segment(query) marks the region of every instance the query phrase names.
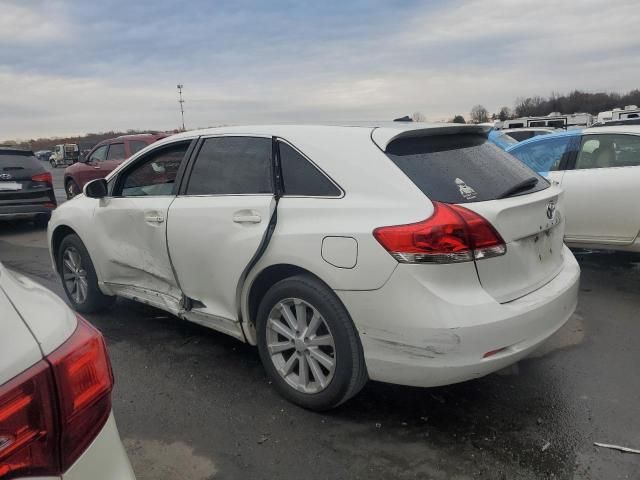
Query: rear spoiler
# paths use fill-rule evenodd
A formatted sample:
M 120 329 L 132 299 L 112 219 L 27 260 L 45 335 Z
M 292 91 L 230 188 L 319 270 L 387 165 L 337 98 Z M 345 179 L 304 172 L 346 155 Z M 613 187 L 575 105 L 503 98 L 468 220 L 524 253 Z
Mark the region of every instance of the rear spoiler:
M 385 152 L 390 143 L 401 138 L 410 138 L 440 135 L 471 134 L 478 134 L 487 136 L 493 127 L 486 125 L 444 124 L 436 124 L 427 126 L 421 125 L 412 126 L 404 124 L 403 128 L 383 127 L 378 127 L 374 128 L 371 134 L 371 138 L 376 145 Z

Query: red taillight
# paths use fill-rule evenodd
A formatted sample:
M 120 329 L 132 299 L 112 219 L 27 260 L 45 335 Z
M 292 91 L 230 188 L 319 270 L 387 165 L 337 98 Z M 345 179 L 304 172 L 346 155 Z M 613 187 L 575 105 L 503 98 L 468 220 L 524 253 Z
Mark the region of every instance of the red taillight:
M 55 408 L 56 402 L 53 381 L 47 361 L 42 361 L 0 387 L 0 479 L 11 478 L 18 476 L 55 475 L 59 473 L 56 428 Z
M 458 205 L 433 202 L 434 212 L 430 218 L 418 223 L 377 228 L 373 234 L 385 249 L 401 263 L 449 263 L 469 261 L 501 255 L 506 252 L 506 246 L 501 236 L 486 219 L 474 212 Z
M 111 410 L 111 394 L 113 379 L 109 361 L 102 335 L 84 320 L 78 317 L 78 326 L 74 333 L 66 342 L 44 360 L 12 380 L 0 388 L 0 478 L 30 475 L 57 475 L 66 471 L 92 442 L 107 420 Z
M 80 319 L 75 333 L 67 342 L 48 357 L 52 367 L 57 390 L 61 418 L 62 434 L 61 452 L 62 456 L 62 471 L 66 470 L 86 448 L 103 426 L 111 411 L 111 392 L 113 381 L 111 369 L 102 335 L 86 321 Z
M 53 183 L 52 178 L 52 176 L 50 172 L 46 172 L 44 173 L 38 174 L 31 177 L 31 180 L 35 182 L 42 182 L 46 183 L 51 184 Z

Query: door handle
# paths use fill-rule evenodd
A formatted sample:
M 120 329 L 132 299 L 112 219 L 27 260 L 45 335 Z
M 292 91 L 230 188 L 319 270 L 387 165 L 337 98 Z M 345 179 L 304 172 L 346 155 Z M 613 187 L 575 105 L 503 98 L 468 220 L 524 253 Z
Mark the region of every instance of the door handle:
M 233 222 L 238 223 L 261 223 L 261 216 L 256 212 L 243 212 L 234 214 L 233 218 Z
M 163 223 L 165 218 L 161 215 L 157 214 L 146 214 L 145 216 L 145 220 L 146 222 L 155 223 Z

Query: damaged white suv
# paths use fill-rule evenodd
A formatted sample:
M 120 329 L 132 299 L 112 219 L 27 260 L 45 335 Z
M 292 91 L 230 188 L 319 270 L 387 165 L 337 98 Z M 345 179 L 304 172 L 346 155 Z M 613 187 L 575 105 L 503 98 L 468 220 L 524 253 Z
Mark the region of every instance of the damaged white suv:
M 514 158 L 488 142 L 486 127 L 469 125 L 394 124 L 380 127 L 286 126 L 228 127 L 187 132 L 163 139 L 136 154 L 105 179 L 88 183 L 84 193 L 56 209 L 47 231 L 53 260 L 72 305 L 83 313 L 107 306 L 116 295 L 143 302 L 257 345 L 264 367 L 280 392 L 294 403 L 316 410 L 331 408 L 355 395 L 368 379 L 414 386 L 437 386 L 476 378 L 505 367 L 524 357 L 566 322 L 576 305 L 580 267 L 563 243 L 562 192 Z

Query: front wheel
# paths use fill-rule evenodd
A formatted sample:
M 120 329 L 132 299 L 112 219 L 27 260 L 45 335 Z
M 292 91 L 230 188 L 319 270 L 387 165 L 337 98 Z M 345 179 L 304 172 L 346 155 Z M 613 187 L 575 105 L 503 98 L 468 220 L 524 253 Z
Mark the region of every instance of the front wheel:
M 360 391 L 368 379 L 362 349 L 356 329 L 347 311 L 333 291 L 321 282 L 310 275 L 300 275 L 283 280 L 275 284 L 267 293 L 260 304 L 257 321 L 258 346 L 261 359 L 267 373 L 280 393 L 289 400 L 305 408 L 318 411 L 330 409 L 346 401 Z
M 50 160 L 50 162 L 49 162 L 52 168 L 56 168 L 57 166 L 56 162 L 54 160 Z
M 74 180 L 68 180 L 65 187 L 66 195 L 68 200 L 72 199 L 80 193 L 80 190 L 78 186 Z
M 58 250 L 57 258 L 58 270 L 61 277 L 65 292 L 74 309 L 82 313 L 91 313 L 102 309 L 110 305 L 116 297 L 104 295 L 99 289 L 96 272 L 88 252 L 80 238 L 74 234 L 70 234 L 63 239 Z

